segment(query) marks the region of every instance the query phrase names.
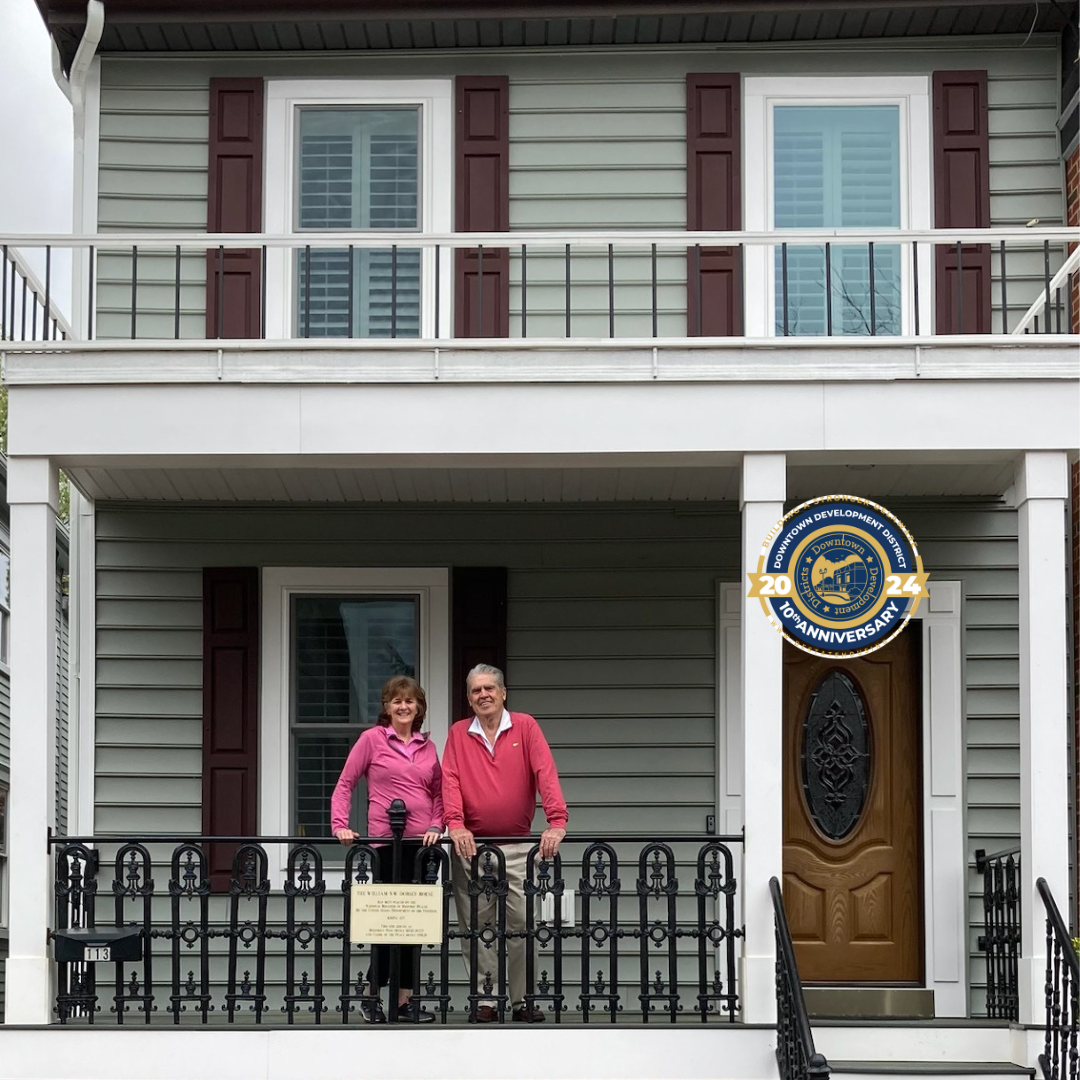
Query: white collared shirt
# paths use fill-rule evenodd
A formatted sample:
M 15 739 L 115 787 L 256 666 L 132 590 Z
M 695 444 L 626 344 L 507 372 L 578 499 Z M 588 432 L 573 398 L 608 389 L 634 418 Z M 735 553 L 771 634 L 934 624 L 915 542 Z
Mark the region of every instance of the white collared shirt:
M 496 732 L 494 741 L 489 741 L 486 733 L 478 718 L 475 715 L 468 730 L 470 734 L 480 734 L 490 754 L 494 757 L 495 745 L 500 734 L 513 726 L 509 712 L 504 707 L 499 726 Z

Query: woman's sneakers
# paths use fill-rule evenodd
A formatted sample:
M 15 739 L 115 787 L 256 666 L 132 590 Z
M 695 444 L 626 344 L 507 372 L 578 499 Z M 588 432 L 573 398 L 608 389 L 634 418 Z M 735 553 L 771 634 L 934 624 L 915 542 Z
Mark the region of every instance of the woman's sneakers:
M 380 999 L 362 1001 L 359 1006 L 362 1017 L 367 1023 L 374 1024 L 385 1024 L 387 1019 Z
M 398 1006 L 397 1017 L 399 1023 L 417 1023 L 421 1024 L 432 1023 L 436 1020 L 434 1014 L 428 1012 L 411 1000 Z M 380 999 L 361 1001 L 359 1008 L 364 1020 L 371 1024 L 387 1024 L 387 1017 Z
M 400 1022 L 425 1024 L 435 1022 L 435 1015 L 424 1010 L 423 1006 L 418 1006 L 415 1001 L 411 1000 L 398 1006 L 398 1018 Z

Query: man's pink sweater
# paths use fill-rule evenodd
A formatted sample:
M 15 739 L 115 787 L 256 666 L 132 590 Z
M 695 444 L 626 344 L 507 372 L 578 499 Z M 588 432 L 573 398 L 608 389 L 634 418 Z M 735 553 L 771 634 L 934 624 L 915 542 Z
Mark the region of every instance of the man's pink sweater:
M 492 755 L 481 735 L 469 733 L 473 718 L 459 720 L 450 729 L 443 756 L 443 798 L 446 826 L 451 829 L 464 826 L 478 836 L 528 836 L 531 831 L 538 789 L 549 827 L 565 828 L 568 814 L 554 761 L 541 729 L 534 718 L 528 714 L 511 712 L 510 717 L 512 727 L 498 734 Z

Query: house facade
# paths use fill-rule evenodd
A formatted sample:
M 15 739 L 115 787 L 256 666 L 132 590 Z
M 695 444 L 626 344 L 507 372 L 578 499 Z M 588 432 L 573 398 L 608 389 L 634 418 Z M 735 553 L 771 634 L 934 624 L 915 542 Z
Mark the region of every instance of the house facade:
M 547 1075 L 773 1075 L 777 952 L 769 879 L 780 879 L 797 960 L 829 1059 L 1034 1063 L 1035 1034 L 993 1018 L 978 851 L 1019 850 L 1019 958 L 1011 990 L 1020 1025 L 1042 1023 L 1047 947 L 1036 880 L 1044 878 L 1065 912 L 1070 898 L 1070 479 L 1078 448 L 1076 184 L 1076 12 L 1006 3 L 714 4 L 543 7 L 198 5 L 40 0 L 75 107 L 79 159 L 74 236 L 9 239 L 73 250 L 75 323 L 70 341 L 27 334 L 4 358 L 11 403 L 9 486 L 17 637 L 9 849 L 21 880 L 12 896 L 7 1029 L 12 1075 L 80 1075 L 73 1058 L 147 1027 L 138 1075 L 162 1075 L 202 1037 L 237 1075 L 300 1075 L 323 1039 L 354 1038 L 349 945 L 297 931 L 302 850 L 330 898 L 318 924 L 338 931 L 350 865 L 325 844 L 329 792 L 388 675 L 414 672 L 426 688 L 435 743 L 464 711 L 463 674 L 481 660 L 506 669 L 510 707 L 536 715 L 553 750 L 572 815 L 558 899 L 542 914 L 535 988 L 551 1018 L 542 1031 L 518 1028 L 491 1070 L 551 1059 Z M 824 662 L 785 645 L 746 590 L 767 534 L 792 506 L 839 492 L 887 506 L 915 537 L 930 585 L 904 635 L 876 654 Z M 78 791 L 65 832 L 50 803 L 53 622 L 44 616 L 58 471 L 74 483 L 72 632 L 79 673 L 70 769 Z M 815 816 L 809 735 L 815 700 L 840 676 L 863 724 L 864 786 L 853 830 L 830 836 Z M 476 992 L 453 955 L 431 952 L 437 1069 L 473 1076 L 486 1032 L 460 1025 Z M 45 934 L 134 924 L 144 932 L 137 961 L 60 962 Z M 420 1075 L 380 1043 L 339 1068 Z M 254 843 L 250 887 L 235 856 L 241 837 Z M 839 1023 L 850 1002 L 874 1027 Z

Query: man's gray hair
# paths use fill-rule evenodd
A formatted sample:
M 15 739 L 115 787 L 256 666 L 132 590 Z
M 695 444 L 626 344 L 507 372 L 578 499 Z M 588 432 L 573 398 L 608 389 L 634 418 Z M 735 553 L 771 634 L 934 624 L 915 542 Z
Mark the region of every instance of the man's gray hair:
M 504 675 L 501 669 L 492 665 L 480 663 L 474 666 L 468 673 L 466 677 L 466 688 L 469 687 L 473 676 L 482 675 L 493 676 L 500 689 L 506 690 Z

